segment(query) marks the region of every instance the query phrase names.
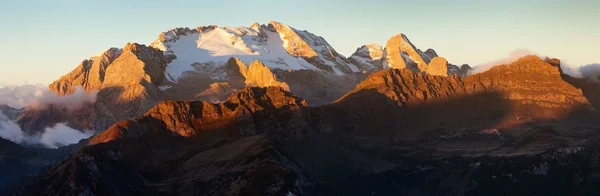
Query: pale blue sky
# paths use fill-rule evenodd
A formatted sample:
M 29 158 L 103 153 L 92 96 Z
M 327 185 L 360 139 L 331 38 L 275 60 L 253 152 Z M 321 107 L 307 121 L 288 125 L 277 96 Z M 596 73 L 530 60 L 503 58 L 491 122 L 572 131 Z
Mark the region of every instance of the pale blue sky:
M 249 1 L 243 0 L 185 1 L 111 0 L 94 1 L 68 0 L 22 0 L 16 1 L 0 0 L 0 84 L 48 83 L 73 69 L 84 59 L 113 46 L 122 47 L 127 41 L 147 44 L 156 39 L 160 32 L 176 27 L 194 27 L 212 24 L 223 26 L 249 26 L 252 22 L 267 23 L 271 20 L 276 20 L 296 28 L 309 31 L 323 37 L 339 52 L 348 56 L 360 45 L 371 43 L 385 44 L 388 38 L 397 33 L 405 33 L 414 44 L 422 49 L 433 48 L 441 55 L 447 57 L 449 61 L 458 64 L 467 63 L 475 65 L 506 57 L 512 50 L 524 48 L 546 55 L 559 57 L 574 65 L 600 62 L 600 16 L 596 13 L 600 8 L 600 0 L 504 0 L 500 1 L 468 0 L 370 0 L 366 1 L 314 0 L 295 1 L 277 0 Z

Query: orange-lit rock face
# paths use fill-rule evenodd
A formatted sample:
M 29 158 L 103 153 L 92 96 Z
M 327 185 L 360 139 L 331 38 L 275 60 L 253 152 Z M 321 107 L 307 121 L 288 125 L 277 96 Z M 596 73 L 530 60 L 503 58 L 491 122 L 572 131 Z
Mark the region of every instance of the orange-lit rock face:
M 560 71 L 560 67 L 552 65 L 542 60 L 536 56 L 526 56 L 510 64 L 497 66 L 483 73 L 470 76 L 464 79 L 465 87 L 470 91 L 486 91 L 495 90 L 504 92 L 504 97 L 521 104 L 532 104 L 545 107 L 556 108 L 567 108 L 579 105 L 585 105 L 589 106 L 590 104 L 581 91 L 562 79 Z
M 385 49 L 385 55 L 384 65 L 388 67 L 399 69 L 409 68 L 410 69 L 425 72 L 427 69 L 428 59 L 424 59 L 415 46 L 402 34 L 398 34 L 390 38 L 387 43 Z
M 282 40 L 284 40 L 284 46 L 288 53 L 295 56 L 307 58 L 312 58 L 317 56 L 317 53 L 290 27 L 281 23 L 273 21 L 269 23 L 270 28 L 271 27 L 282 36 Z
M 448 74 L 448 63 L 446 59 L 442 57 L 434 57 L 430 63 L 429 62 L 426 73 L 430 75 L 439 76 L 447 76 Z
M 332 106 L 341 110 L 349 110 L 363 120 L 356 125 L 360 131 L 380 126 L 384 127 L 373 130 L 413 130 L 401 133 L 417 134 L 414 130 L 457 127 L 471 127 L 475 126 L 503 128 L 520 126 L 529 122 L 559 121 L 569 119 L 580 119 L 589 123 L 589 116 L 594 116 L 591 104 L 581 90 L 561 78 L 559 68 L 543 61 L 539 58 L 534 56 L 528 56 L 508 65 L 497 66 L 486 72 L 462 78 L 455 76 L 444 77 L 428 75 L 407 70 L 386 70 L 375 73 L 357 85 L 356 89 L 350 92 L 341 98 Z M 484 120 L 466 120 L 471 118 Z M 485 120 L 489 116 L 492 120 Z M 363 122 L 370 125 L 362 125 Z M 465 124 L 465 120 L 470 121 Z
M 110 127 L 106 130 L 95 136 L 94 136 L 89 140 L 88 145 L 94 145 L 104 143 L 115 140 L 122 136 L 123 134 L 123 130 L 126 130 L 131 125 L 132 121 L 128 120 L 124 121 L 123 121 L 116 123 Z
M 207 101 L 165 101 L 161 102 L 148 111 L 144 116 L 136 120 L 117 123 L 97 136 L 93 137 L 90 144 L 103 143 L 117 138 L 122 135 L 138 135 L 145 134 L 147 130 L 136 127 L 129 129 L 131 124 L 146 122 L 158 127 L 163 126 L 168 130 L 184 137 L 192 137 L 203 131 L 225 129 L 239 129 L 243 132 L 252 133 L 256 132 L 253 127 L 253 116 L 264 111 L 275 111 L 283 107 L 287 107 L 291 111 L 296 111 L 308 106 L 307 102 L 278 87 L 269 87 L 265 88 L 246 88 L 239 92 L 233 94 L 226 103 L 214 104 Z
M 235 88 L 252 87 L 264 87 L 273 86 L 280 87 L 288 91 L 290 91 L 289 85 L 284 82 L 277 81 L 276 76 L 271 72 L 270 68 L 265 65 L 261 62 L 257 60 L 252 63 L 247 67 L 243 62 L 236 58 L 231 58 L 226 65 L 228 77 L 230 85 Z
M 156 49 L 135 43 L 127 43 L 122 50 L 114 48 L 108 50 L 99 56 L 95 56 L 85 61 L 74 70 L 53 83 L 48 87 L 53 91 L 60 95 L 67 95 L 73 93 L 76 86 L 81 86 L 87 91 L 98 90 L 97 101 L 93 107 L 87 107 L 90 118 L 87 127 L 94 129 L 105 129 L 113 123 L 133 117 L 140 116 L 156 103 L 162 96 L 158 86 L 164 81 L 164 73 L 167 59 L 164 57 L 162 52 Z

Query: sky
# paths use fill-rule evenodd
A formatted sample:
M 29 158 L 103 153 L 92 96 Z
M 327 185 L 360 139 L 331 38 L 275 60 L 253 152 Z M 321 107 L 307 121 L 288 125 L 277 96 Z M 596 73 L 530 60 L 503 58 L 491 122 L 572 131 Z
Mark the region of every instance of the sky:
M 158 38 L 159 33 L 177 27 L 194 27 L 214 24 L 233 27 L 248 26 L 255 22 L 266 24 L 273 19 L 301 30 L 306 30 L 323 37 L 340 53 L 349 56 L 361 45 L 372 43 L 384 45 L 391 36 L 400 33 L 407 35 L 411 42 L 421 49 L 434 48 L 440 56 L 445 56 L 451 63 L 477 65 L 504 58 L 513 51 L 526 49 L 541 54 L 559 58 L 574 66 L 600 62 L 600 17 L 597 12 L 600 8 L 600 1 L 594 0 L 404 0 L 301 0 L 253 0 L 207 0 L 184 1 L 112 0 L 92 1 L 70 0 L 0 0 L 0 85 L 37 84 L 48 84 L 74 69 L 83 60 L 112 47 L 122 47 L 128 42 L 148 44 Z

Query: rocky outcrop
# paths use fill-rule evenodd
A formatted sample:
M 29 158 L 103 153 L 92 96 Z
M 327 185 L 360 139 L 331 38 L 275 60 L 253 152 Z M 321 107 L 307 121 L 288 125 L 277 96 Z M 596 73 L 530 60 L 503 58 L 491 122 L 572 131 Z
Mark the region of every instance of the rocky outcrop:
M 442 57 L 436 57 L 432 59 L 427 68 L 427 69 L 426 73 L 430 75 L 439 76 L 448 76 L 448 63 L 446 59 Z
M 251 87 L 257 86 L 258 87 L 263 87 L 274 86 L 281 87 L 287 91 L 291 91 L 289 87 L 286 83 L 277 81 L 274 74 L 270 70 L 268 67 L 258 60 L 249 65 L 248 71 L 244 74 L 246 86 Z

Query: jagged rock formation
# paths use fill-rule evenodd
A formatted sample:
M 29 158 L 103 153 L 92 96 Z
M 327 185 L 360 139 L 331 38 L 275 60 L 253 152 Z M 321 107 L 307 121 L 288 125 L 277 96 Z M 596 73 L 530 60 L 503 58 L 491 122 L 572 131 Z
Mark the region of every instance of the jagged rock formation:
M 387 67 L 399 69 L 403 69 L 407 68 L 416 71 L 420 71 L 425 72 L 427 69 L 427 64 L 430 62 L 431 58 L 426 55 L 418 49 L 410 42 L 406 36 L 402 34 L 397 34 L 399 35 L 392 36 L 388 41 L 385 48 L 385 58 L 383 62 L 384 66 Z
M 404 34 L 398 34 L 389 39 L 383 52 L 383 60 L 381 69 L 386 68 L 409 69 L 415 72 L 420 72 L 430 74 L 447 76 L 448 75 L 457 75 L 461 77 L 466 77 L 470 68 L 464 67 L 466 69 L 461 71 L 461 67 L 448 63 L 445 58 L 438 56 L 437 52 L 431 48 L 423 52 L 412 44 Z
M 313 195 L 317 193 L 328 195 L 402 194 L 415 195 L 448 193 L 455 194 L 495 195 L 514 194 L 535 195 L 580 193 L 596 194 L 595 184 L 600 167 L 595 161 L 600 155 L 596 141 L 600 140 L 598 114 L 582 90 L 565 81 L 559 67 L 533 56 L 527 56 L 511 64 L 498 66 L 486 72 L 462 78 L 457 76 L 434 76 L 405 69 L 389 69 L 374 73 L 333 104 L 309 108 L 307 102 L 280 88 L 247 88 L 232 95 L 227 102 L 217 104 L 197 101 L 161 102 L 142 117 L 120 122 L 89 140 L 88 144 L 59 166 L 53 168 L 21 190 L 20 194 L 136 194 L 157 193 L 189 195 L 247 194 L 270 195 L 292 194 L 299 195 Z M 542 192 L 532 187 L 546 187 Z
M 253 62 L 247 67 L 243 62 L 236 58 L 231 58 L 228 62 L 226 66 L 228 67 L 227 73 L 229 78 L 228 79 L 232 84 L 238 88 L 249 87 L 264 87 L 273 86 L 280 87 L 290 92 L 289 86 L 285 82 L 281 82 L 277 81 L 276 77 L 271 71 L 268 67 L 261 62 L 257 60 Z M 242 81 L 244 85 L 239 85 Z

